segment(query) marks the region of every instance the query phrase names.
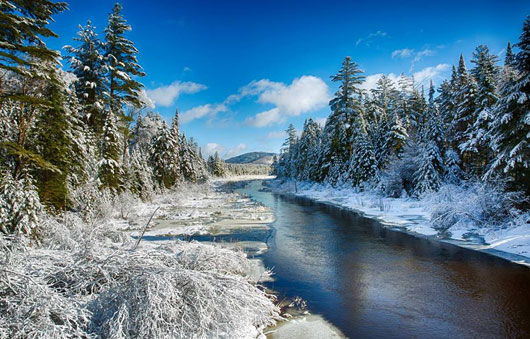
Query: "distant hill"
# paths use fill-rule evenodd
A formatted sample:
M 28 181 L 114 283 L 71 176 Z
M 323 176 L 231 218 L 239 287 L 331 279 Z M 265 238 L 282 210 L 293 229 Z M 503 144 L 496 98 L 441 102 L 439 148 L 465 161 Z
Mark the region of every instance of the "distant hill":
M 259 164 L 268 165 L 272 164 L 275 153 L 259 152 L 251 152 L 243 154 L 238 156 L 230 158 L 224 161 L 227 163 L 238 164 Z

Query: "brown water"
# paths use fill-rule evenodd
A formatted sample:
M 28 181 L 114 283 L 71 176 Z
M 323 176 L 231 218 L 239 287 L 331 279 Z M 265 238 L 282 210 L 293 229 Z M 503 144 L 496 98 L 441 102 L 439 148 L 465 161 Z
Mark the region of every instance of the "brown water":
M 262 256 L 266 266 L 274 269 L 276 281 L 268 285 L 285 297 L 299 296 L 306 300 L 311 311 L 322 315 L 351 338 L 530 338 L 530 269 L 492 256 L 427 239 L 422 239 L 386 228 L 377 222 L 335 207 L 306 200 L 260 191 L 261 182 L 253 182 L 241 191 L 273 209 L 277 219 L 273 225 L 272 235 L 267 240 L 270 250 Z

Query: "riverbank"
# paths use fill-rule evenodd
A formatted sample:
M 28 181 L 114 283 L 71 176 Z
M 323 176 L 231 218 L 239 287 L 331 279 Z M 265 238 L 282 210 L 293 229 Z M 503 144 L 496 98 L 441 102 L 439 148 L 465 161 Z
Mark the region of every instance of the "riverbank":
M 530 266 L 530 225 L 522 223 L 514 226 L 505 225 L 497 228 L 480 228 L 470 224 L 463 223 L 451 229 L 442 236 L 439 231 L 434 228 L 431 222 L 432 214 L 429 202 L 410 198 L 386 198 L 372 192 L 359 192 L 353 189 L 344 189 L 334 188 L 329 185 L 313 183 L 289 181 L 269 180 L 266 187 L 277 193 L 287 194 L 305 198 L 351 210 L 362 215 L 376 220 L 386 226 L 421 237 L 425 237 L 494 255 L 518 264 Z
M 38 242 L 26 237 L 0 237 L 0 250 L 4 260 L 0 265 L 0 296 L 4 302 L 0 303 L 0 338 L 44 337 L 99 337 L 142 338 L 163 337 L 186 338 L 252 338 L 263 337 L 263 330 L 282 319 L 274 296 L 259 286 L 259 282 L 271 278 L 269 273 L 258 261 L 248 259 L 245 247 L 175 240 L 172 236 L 202 233 L 219 235 L 233 232 L 234 228 L 243 227 L 266 229 L 272 218 L 270 211 L 249 199 L 233 193 L 222 192 L 209 185 L 182 184 L 178 189 L 154 197 L 151 202 L 141 202 L 126 196 L 94 202 L 99 209 L 92 219 L 84 219 L 80 213 L 68 213 L 59 217 L 41 216 Z M 246 244 L 247 247 L 264 249 L 262 244 Z M 143 235 L 143 230 L 154 212 L 154 217 Z

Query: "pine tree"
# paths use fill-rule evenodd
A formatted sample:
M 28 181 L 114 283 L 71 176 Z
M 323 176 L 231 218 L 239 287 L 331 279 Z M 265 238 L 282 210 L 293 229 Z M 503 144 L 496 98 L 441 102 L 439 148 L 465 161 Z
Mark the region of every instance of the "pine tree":
M 108 69 L 108 74 L 110 109 L 115 113 L 121 112 L 124 106 L 128 104 L 137 107 L 141 107 L 142 103 L 139 97 L 139 92 L 143 86 L 140 82 L 133 80 L 135 76 L 139 77 L 146 76 L 137 60 L 138 51 L 132 42 L 124 37 L 125 33 L 131 31 L 131 26 L 127 24 L 121 13 L 122 9 L 121 4 L 116 3 L 108 19 L 108 24 L 105 30 L 105 58 Z
M 53 16 L 67 8 L 66 3 L 62 2 L 57 3 L 45 0 L 21 1 L 0 1 L 0 19 L 2 26 L 0 33 L 0 68 L 4 72 L 0 81 L 0 105 L 17 106 L 10 111 L 14 116 L 13 120 L 17 139 L 0 145 L 3 150 L 3 163 L 11 165 L 13 176 L 17 179 L 28 167 L 49 167 L 47 163 L 38 155 L 28 149 L 27 144 L 28 135 L 38 115 L 39 109 L 46 108 L 50 103 L 43 93 L 47 82 L 52 80 L 58 64 L 59 53 L 46 47 L 43 38 L 58 37 L 48 26 L 49 22 L 53 21 Z
M 505 65 L 502 84 L 500 90 L 500 99 L 495 106 L 492 121 L 490 125 L 491 141 L 491 146 L 496 155 L 485 177 L 491 177 L 497 170 L 511 178 L 513 187 L 523 189 L 528 195 L 530 191 L 530 120 L 529 116 L 530 108 L 530 15 L 525 21 L 518 45 L 520 51 L 517 53 L 514 63 L 515 73 L 510 65 Z
M 416 194 L 421 194 L 425 192 L 436 191 L 440 187 L 442 180 L 441 172 L 443 174 L 443 162 L 438 147 L 434 141 L 425 141 L 421 147 L 420 156 L 418 160 L 418 168 L 414 174 L 414 179 L 415 185 L 414 190 Z
M 460 146 L 461 151 L 470 154 L 470 159 L 471 171 L 478 177 L 482 176 L 484 168 L 491 158 L 491 153 L 488 145 L 487 134 L 488 125 L 491 119 L 491 109 L 498 99 L 496 90 L 498 79 L 497 57 L 490 54 L 487 46 L 482 45 L 477 47 L 473 54 L 473 59 L 470 61 L 476 65 L 471 71 L 477 85 L 477 92 L 475 100 L 475 110 L 472 114 L 471 121 L 467 128 L 465 141 Z
M 122 9 L 121 4 L 116 3 L 108 19 L 108 24 L 105 30 L 105 51 L 104 58 L 108 72 L 107 76 L 108 88 L 108 109 L 119 118 L 119 130 L 122 135 L 122 153 L 123 161 L 126 162 L 128 147 L 131 135 L 129 128 L 134 119 L 133 115 L 136 109 L 141 108 L 144 104 L 139 95 L 143 85 L 134 78 L 141 77 L 146 76 L 139 64 L 136 56 L 138 52 L 132 41 L 125 38 L 124 34 L 132 30 L 131 26 L 127 24 L 121 13 Z M 129 108 L 126 113 L 125 109 L 126 105 Z
M 179 150 L 178 139 L 175 139 L 173 133 L 168 128 L 164 121 L 162 128 L 159 129 L 158 134 L 153 141 L 151 160 L 155 178 L 160 186 L 166 188 L 171 188 L 178 181 L 180 174 Z
M 39 225 L 39 216 L 43 209 L 38 196 L 36 188 L 30 175 L 26 172 L 18 179 L 13 178 L 10 172 L 4 172 L 0 177 L 0 232 L 8 234 L 26 234 L 32 236 L 36 236 L 36 231 Z
M 331 77 L 333 82 L 340 82 L 339 91 L 335 92 L 335 96 L 330 102 L 330 106 L 332 111 L 325 124 L 323 135 L 323 145 L 321 157 L 321 180 L 326 178 L 333 183 L 337 181 L 339 176 L 346 172 L 346 168 L 344 168 L 352 153 L 352 148 L 351 141 L 354 128 L 353 124 L 357 116 L 363 114 L 363 110 L 361 98 L 362 91 L 358 86 L 363 83 L 364 79 L 363 72 L 355 62 L 352 62 L 350 57 L 346 57 L 343 62 L 341 68 L 336 75 Z
M 369 123 L 368 129 L 374 146 L 374 151 L 377 157 L 379 169 L 384 168 L 387 164 L 391 155 L 396 151 L 398 152 L 402 145 L 401 142 L 405 142 L 408 136 L 402 125 L 400 120 L 395 118 L 396 110 L 396 99 L 398 95 L 393 83 L 387 76 L 384 75 L 378 80 L 376 88 L 371 90 L 371 98 L 367 108 L 369 119 L 366 119 Z
M 71 151 L 76 145 L 72 133 L 75 126 L 75 114 L 77 114 L 77 107 L 72 107 L 67 103 L 67 84 L 59 71 L 47 88 L 46 95 L 51 103 L 39 116 L 35 129 L 35 134 L 33 143 L 34 151 L 56 168 L 52 170 L 37 169 L 35 176 L 40 198 L 42 203 L 59 211 L 64 210 L 68 203 L 67 179 L 74 170 L 74 166 L 85 167 L 82 158 L 82 153 L 75 154 Z
M 193 150 L 192 147 L 186 138 L 184 134 L 181 134 L 180 143 L 180 168 L 182 175 L 184 179 L 192 182 L 196 182 L 198 178 L 197 174 L 195 170 Z
M 295 157 L 294 166 L 296 170 L 296 178 L 300 180 L 311 180 L 311 173 L 317 170 L 318 150 L 320 146 L 320 141 L 321 127 L 311 118 L 305 121 L 303 130 L 299 141 L 298 142 L 297 153 Z
M 468 140 L 468 130 L 473 123 L 475 109 L 475 101 L 477 90 L 476 83 L 474 79 L 467 70 L 463 56 L 464 55 L 460 55 L 459 65 L 457 71 L 457 77 L 454 85 L 455 87 L 455 108 L 451 128 L 450 130 L 454 149 L 460 150 L 465 147 L 465 145 Z M 473 155 L 468 152 L 461 152 L 461 164 L 465 172 L 469 172 L 470 170 Z
M 100 183 L 100 187 L 104 189 L 106 188 L 110 189 L 113 193 L 120 193 L 124 188 L 124 176 L 125 174 L 121 162 L 121 146 L 120 136 L 117 125 L 116 116 L 111 111 L 107 111 L 103 132 L 103 137 L 101 143 L 101 158 L 98 164 L 98 176 Z
M 98 136 L 101 134 L 103 129 L 104 111 L 105 104 L 104 92 L 107 86 L 105 76 L 107 72 L 107 68 L 104 62 L 103 51 L 104 45 L 98 38 L 94 27 L 89 19 L 84 27 L 80 25 L 77 37 L 73 39 L 80 43 L 79 47 L 65 46 L 65 50 L 71 54 L 70 63 L 73 72 L 76 76 L 78 80 L 76 83 L 76 91 L 81 108 L 85 115 L 85 119 Z
M 362 189 L 365 183 L 369 181 L 377 182 L 376 178 L 378 166 L 376 157 L 372 143 L 362 123 L 359 123 L 359 129 L 355 133 L 353 145 L 353 152 L 349 161 L 348 178 L 352 180 L 353 185 Z
M 56 51 L 48 49 L 42 38 L 58 37 L 47 25 L 53 21 L 53 16 L 65 10 L 68 5 L 64 2 L 56 2 L 45 0 L 19 1 L 11 0 L 0 1 L 0 18 L 3 26 L 0 32 L 0 69 L 17 74 L 22 77 L 48 79 L 50 74 L 50 69 L 47 65 L 51 63 L 57 64 L 57 58 L 61 55 Z M 34 98 L 26 94 L 5 92 L 4 83 L 0 83 L 0 89 L 3 97 L 16 97 L 17 101 L 34 103 Z

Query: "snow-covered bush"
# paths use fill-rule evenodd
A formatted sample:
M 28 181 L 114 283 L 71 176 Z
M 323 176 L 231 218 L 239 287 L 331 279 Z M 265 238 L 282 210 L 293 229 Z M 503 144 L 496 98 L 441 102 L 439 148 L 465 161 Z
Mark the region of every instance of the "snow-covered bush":
M 116 248 L 102 247 L 79 251 L 43 249 L 10 252 L 3 263 L 0 281 L 0 337 L 5 338 L 56 338 L 79 337 L 145 338 L 210 338 L 215 337 L 238 338 L 258 335 L 255 328 L 262 329 L 279 319 L 279 311 L 265 292 L 256 287 L 250 275 L 250 268 L 244 254 L 197 243 L 178 242 L 172 245 L 156 248 L 131 251 L 129 247 Z
M 120 208 L 109 208 L 104 213 L 95 202 L 112 204 L 112 199 L 99 197 L 88 188 L 74 196 L 79 208 L 90 208 L 90 217 L 87 224 L 82 209 L 59 216 L 44 215 L 39 220 L 42 240 L 38 248 L 26 246 L 14 235 L 1 235 L 0 240 L 0 338 L 97 338 L 101 337 L 122 338 L 256 338 L 262 329 L 280 319 L 278 307 L 273 303 L 274 298 L 257 286 L 250 263 L 244 253 L 198 243 L 178 242 L 158 246 L 150 244 L 135 249 L 134 240 L 121 230 L 122 221 L 108 217 L 119 217 Z M 168 194 L 161 200 L 171 204 L 182 199 L 182 194 L 193 197 L 211 193 L 206 185 L 194 185 L 187 188 L 183 185 L 181 194 Z M 82 196 L 83 192 L 93 193 L 92 198 L 111 200 L 89 201 L 91 195 Z M 131 200 L 124 197 L 126 206 Z
M 39 216 L 43 213 L 43 208 L 40 202 L 39 196 L 30 176 L 26 173 L 21 179 L 14 179 L 8 171 L 1 173 L 0 184 L 0 232 L 17 235 L 22 234 L 31 236 L 35 235 L 39 221 Z
M 432 215 L 431 221 L 432 227 L 442 233 L 451 231 L 451 228 L 460 228 L 473 229 L 487 227 L 499 227 L 502 225 L 507 225 L 509 220 L 516 218 L 521 212 L 515 207 L 524 201 L 524 195 L 516 192 L 506 192 L 500 184 L 494 185 L 493 183 L 475 182 L 470 182 L 463 185 L 444 184 L 437 192 L 428 193 L 423 196 L 423 200 L 431 211 Z
M 74 189 L 73 189 L 70 195 L 73 210 L 80 213 L 85 221 L 92 223 L 99 219 L 102 219 L 110 216 L 113 211 L 113 196 L 109 189 L 100 190 L 96 182 L 92 182 Z

